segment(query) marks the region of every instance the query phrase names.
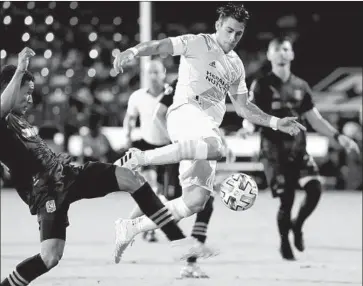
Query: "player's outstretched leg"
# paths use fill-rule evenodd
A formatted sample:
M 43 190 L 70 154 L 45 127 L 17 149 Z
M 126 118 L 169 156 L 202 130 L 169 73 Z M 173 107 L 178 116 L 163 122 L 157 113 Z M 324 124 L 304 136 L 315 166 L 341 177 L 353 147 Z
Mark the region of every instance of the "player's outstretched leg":
M 41 252 L 38 254 L 25 260 L 18 264 L 14 270 L 1 282 L 1 286 L 25 286 L 30 284 L 34 280 L 42 275 L 46 273 L 53 268 L 58 264 L 63 254 L 65 243 L 65 239 L 59 239 L 53 238 L 42 241 L 41 246 Z M 44 232 L 44 224 L 50 226 L 53 223 L 49 221 L 42 221 L 40 225 L 41 232 Z M 45 231 L 53 231 L 49 227 Z M 65 228 L 61 231 L 65 234 Z
M 132 169 L 136 169 L 141 166 L 156 165 L 162 165 L 178 163 L 184 160 L 220 160 L 223 156 L 223 145 L 221 139 L 217 137 L 207 137 L 207 138 L 191 140 L 186 140 L 171 144 L 151 150 L 144 151 L 134 148 L 130 148 L 123 157 L 116 161 L 114 165 L 123 166 Z
M 295 260 L 295 257 L 291 247 L 288 235 L 291 228 L 291 212 L 294 200 L 295 194 L 295 189 L 288 189 L 286 187 L 280 197 L 280 207 L 278 213 L 277 219 L 278 223 L 278 227 L 281 241 L 280 252 L 283 258 L 287 260 Z
M 115 224 L 116 236 L 115 261 L 117 264 L 119 262 L 123 253 L 127 247 L 133 240 L 136 235 L 142 232 L 159 228 L 163 231 L 169 240 L 174 242 L 172 244 L 185 252 L 180 254 L 179 259 L 185 259 L 193 254 L 199 257 L 207 257 L 212 256 L 212 253 L 205 250 L 195 238 L 186 238 L 176 223 L 180 219 L 189 216 L 202 209 L 199 205 L 203 206 L 209 195 L 209 191 L 203 192 L 196 192 L 197 196 L 196 199 L 188 201 L 189 207 L 182 198 L 167 202 L 167 208 L 153 191 L 151 187 L 139 173 L 123 167 L 116 167 L 116 175 L 120 191 L 121 189 L 129 192 L 137 203 L 142 211 L 145 215 L 133 220 L 129 219 L 118 219 Z
M 197 213 L 191 236 L 196 238 L 200 242 L 204 244 L 206 240 L 207 236 L 207 230 L 211 216 L 213 212 L 213 205 L 214 197 L 210 196 L 204 208 L 201 212 Z M 187 259 L 187 263 L 181 270 L 180 274 L 182 278 L 210 278 L 207 274 L 201 270 L 197 263 L 197 256 L 192 256 Z
M 141 210 L 150 220 L 156 227 L 160 228 L 171 241 L 186 239 L 181 230 L 177 225 L 172 214 L 165 206 L 154 192 L 151 187 L 139 173 L 123 167 L 116 167 L 115 172 L 119 189 L 129 192 L 139 206 Z M 119 263 L 123 252 L 132 241 L 135 236 L 140 232 L 133 220 L 124 220 L 120 219 L 115 222 L 116 236 L 115 262 Z
M 304 187 L 306 194 L 305 198 L 303 202 L 300 207 L 297 218 L 292 222 L 292 228 L 294 235 L 294 243 L 296 248 L 300 251 L 304 251 L 305 247 L 302 228 L 305 221 L 312 213 L 316 208 L 320 199 L 322 191 L 322 187 L 320 181 L 316 180 L 310 180 Z

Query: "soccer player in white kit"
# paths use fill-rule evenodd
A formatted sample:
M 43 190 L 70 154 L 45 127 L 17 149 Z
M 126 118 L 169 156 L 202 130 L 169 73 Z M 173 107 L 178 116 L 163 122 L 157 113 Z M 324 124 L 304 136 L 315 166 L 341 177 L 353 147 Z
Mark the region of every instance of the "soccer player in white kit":
M 171 201 L 165 204 L 177 221 L 202 210 L 212 191 L 216 167 L 216 160 L 222 157 L 223 148 L 218 128 L 222 121 L 226 109 L 225 104 L 225 97 L 229 93 L 237 113 L 255 124 L 269 127 L 294 136 L 306 128 L 297 122 L 295 117 L 279 118 L 268 115 L 248 100 L 248 92 L 245 81 L 245 73 L 242 61 L 233 50 L 243 35 L 249 14 L 242 4 L 236 3 L 228 3 L 217 9 L 219 16 L 215 26 L 217 32 L 212 34 L 185 35 L 141 43 L 117 55 L 114 61 L 115 72 L 122 72 L 122 67 L 137 57 L 155 55 L 168 56 L 181 56 L 178 82 L 173 104 L 168 110 L 167 121 L 168 132 L 173 143 L 167 146 L 143 152 L 136 150 L 125 155 L 119 163 L 130 168 L 148 165 L 160 165 L 180 162 L 179 177 L 183 192 L 182 197 Z M 143 216 L 134 220 L 118 220 L 116 226 L 116 252 L 121 256 L 124 250 L 137 234 L 157 227 L 151 220 Z

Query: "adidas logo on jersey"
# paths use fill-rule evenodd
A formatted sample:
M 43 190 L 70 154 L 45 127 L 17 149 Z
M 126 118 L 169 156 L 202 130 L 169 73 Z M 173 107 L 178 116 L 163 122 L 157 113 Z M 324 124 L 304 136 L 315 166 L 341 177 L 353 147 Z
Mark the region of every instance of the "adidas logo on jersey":
M 214 68 L 216 68 L 216 64 L 214 60 L 213 63 L 212 61 L 209 65 Z

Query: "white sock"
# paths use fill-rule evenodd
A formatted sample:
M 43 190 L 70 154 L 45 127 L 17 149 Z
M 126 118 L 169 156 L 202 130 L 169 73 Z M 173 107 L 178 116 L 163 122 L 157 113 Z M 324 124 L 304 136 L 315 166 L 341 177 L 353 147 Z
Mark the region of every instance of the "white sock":
M 190 217 L 193 213 L 186 205 L 182 198 L 178 198 L 173 200 L 166 203 L 165 206 L 169 209 L 173 216 L 176 222 L 186 217 Z M 150 219 L 146 216 L 144 215 L 140 217 L 135 219 L 137 228 L 138 228 L 139 232 L 143 232 L 153 230 L 158 228 L 158 226 Z
M 140 165 L 163 165 L 177 163 L 183 160 L 190 160 L 199 159 L 203 160 L 208 158 L 208 144 L 202 139 L 197 140 L 189 140 L 171 144 L 166 146 L 142 152 L 138 157 L 138 161 Z

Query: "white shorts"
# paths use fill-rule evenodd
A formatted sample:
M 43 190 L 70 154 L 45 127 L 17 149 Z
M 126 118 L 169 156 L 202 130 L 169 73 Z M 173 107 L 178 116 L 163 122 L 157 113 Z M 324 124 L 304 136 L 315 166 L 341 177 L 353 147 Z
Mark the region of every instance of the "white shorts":
M 205 114 L 200 108 L 189 103 L 180 106 L 169 113 L 167 119 L 167 127 L 170 138 L 173 143 L 180 141 L 200 139 L 210 137 L 215 137 L 221 140 L 221 137 L 218 126 L 214 123 L 213 119 Z M 193 185 L 197 185 L 213 192 L 213 187 L 215 176 L 217 162 L 214 160 L 184 160 L 180 162 L 179 173 L 179 178 L 182 189 Z

